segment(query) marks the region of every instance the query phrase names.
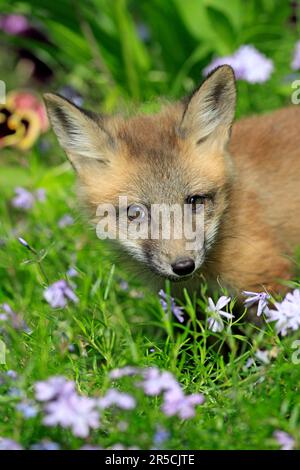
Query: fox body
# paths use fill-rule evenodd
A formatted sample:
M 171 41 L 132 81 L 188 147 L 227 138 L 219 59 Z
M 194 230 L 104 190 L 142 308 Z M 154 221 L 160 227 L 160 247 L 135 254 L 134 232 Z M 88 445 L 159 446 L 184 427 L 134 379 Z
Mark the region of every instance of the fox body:
M 108 203 L 117 206 L 119 196 L 127 196 L 129 208 L 149 207 L 153 204 L 190 204 L 197 212 L 198 202 L 204 210 L 204 241 L 198 249 L 187 250 L 185 238 L 153 239 L 118 239 L 114 242 L 152 282 L 158 285 L 166 278 L 172 280 L 177 291 L 184 287 L 195 291 L 204 277 L 211 284 L 223 286 L 236 294 L 244 290 L 260 291 L 264 289 L 277 292 L 283 289 L 282 280 L 291 280 L 294 268 L 292 256 L 300 240 L 300 190 L 300 110 L 296 105 L 265 115 L 242 119 L 233 124 L 236 96 L 234 73 L 228 65 L 215 70 L 194 93 L 191 97 L 180 102 L 165 105 L 160 113 L 153 115 L 138 115 L 126 119 L 121 116 L 103 117 L 80 109 L 57 95 L 47 94 L 45 98 L 52 126 L 78 175 L 79 195 L 91 212 L 94 221 L 98 204 Z

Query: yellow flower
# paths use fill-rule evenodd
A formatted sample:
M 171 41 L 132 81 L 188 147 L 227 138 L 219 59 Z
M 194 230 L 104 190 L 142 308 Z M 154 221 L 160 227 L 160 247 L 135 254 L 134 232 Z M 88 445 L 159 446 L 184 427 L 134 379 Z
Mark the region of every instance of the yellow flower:
M 43 104 L 34 94 L 27 92 L 10 92 L 7 97 L 6 105 L 0 105 L 0 147 L 13 146 L 25 151 L 32 146 L 39 136 L 39 135 L 47 130 L 48 126 L 48 121 L 46 111 Z

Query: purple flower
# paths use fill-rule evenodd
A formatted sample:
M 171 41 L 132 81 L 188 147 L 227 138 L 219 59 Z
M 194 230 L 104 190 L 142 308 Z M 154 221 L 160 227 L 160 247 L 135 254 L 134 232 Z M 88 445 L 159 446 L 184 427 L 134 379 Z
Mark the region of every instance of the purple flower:
M 35 199 L 31 192 L 21 187 L 16 187 L 15 190 L 16 196 L 12 199 L 11 203 L 14 208 L 21 209 L 25 211 L 29 210 L 33 207 L 35 200 Z
M 128 291 L 129 286 L 127 281 L 123 280 L 121 280 L 119 284 L 120 288 L 125 291 Z
M 17 374 L 16 371 L 12 370 L 8 370 L 7 372 L 6 370 L 6 375 L 12 379 L 15 380 L 17 378 Z
M 45 191 L 43 188 L 39 188 L 35 193 L 32 193 L 24 188 L 20 187 L 16 187 L 15 190 L 16 196 L 12 199 L 11 203 L 14 208 L 20 209 L 26 211 L 31 210 L 34 205 L 36 201 L 44 202 L 45 200 Z M 22 243 L 21 240 L 20 243 Z
M 244 367 L 243 368 L 244 371 L 248 370 L 251 367 L 255 364 L 255 362 L 253 358 L 248 358 Z
M 23 415 L 27 420 L 36 416 L 38 412 L 38 410 L 34 403 L 32 402 L 28 402 L 24 401 L 24 402 L 19 403 L 16 405 L 16 409 L 23 414 Z
M 78 276 L 78 272 L 74 267 L 70 267 L 67 271 L 67 273 L 66 273 L 68 277 L 72 277 L 70 278 Z
M 118 379 L 126 376 L 130 376 L 135 375 L 139 373 L 139 369 L 135 367 L 129 366 L 125 366 L 125 367 L 112 370 L 109 374 L 110 378 L 113 379 Z
M 295 444 L 295 440 L 289 434 L 285 432 L 280 430 L 276 430 L 273 435 L 276 440 L 281 447 L 281 450 L 293 450 Z
M 80 396 L 76 393 L 74 381 L 69 381 L 63 377 L 57 376 L 35 384 L 35 391 L 37 400 L 45 403 L 44 409 L 45 415 L 43 423 L 48 426 L 54 426 L 59 425 L 65 428 L 70 428 L 75 436 L 82 437 L 88 437 L 90 428 L 95 430 L 99 425 L 99 414 L 96 409 L 97 401 L 91 398 Z
M 36 200 L 42 202 L 44 202 L 46 199 L 46 192 L 44 188 L 40 188 L 35 191 Z
M 161 371 L 157 368 L 153 367 L 144 370 L 143 377 L 143 381 L 137 384 L 139 387 L 143 388 L 145 394 L 152 396 L 163 394 L 163 398 L 162 411 L 168 416 L 178 416 L 182 419 L 187 419 L 193 417 L 195 414 L 195 406 L 203 403 L 204 398 L 201 394 L 185 395 L 180 385 L 172 374 L 166 371 Z
M 5 321 L 9 321 L 12 327 L 16 330 L 22 330 L 29 333 L 30 331 L 26 323 L 20 314 L 15 313 L 7 303 L 3 303 L 5 304 L 0 305 L 0 320 Z M 5 313 L 1 314 L 1 312 L 2 311 Z
M 159 292 L 160 300 L 163 309 L 167 314 L 168 312 L 168 301 L 169 299 L 170 307 L 171 311 L 180 323 L 184 323 L 184 318 L 182 310 L 183 310 L 183 307 L 181 307 L 177 306 L 173 297 L 169 296 L 161 289 Z
M 62 279 L 54 283 L 47 288 L 44 293 L 44 297 L 47 302 L 54 308 L 62 308 L 66 306 L 69 300 L 77 304 L 78 299 L 68 282 Z
M 243 291 L 243 295 L 244 294 L 249 297 L 245 299 L 244 304 L 246 308 L 248 308 L 256 303 L 258 303 L 257 316 L 259 316 L 263 313 L 267 311 L 268 307 L 268 299 L 270 299 L 270 295 L 266 293 L 262 292 L 263 293 L 259 293 L 248 291 Z
M 40 442 L 32 445 L 30 448 L 31 450 L 48 451 L 53 451 L 60 450 L 60 446 L 58 443 L 48 440 L 44 440 Z
M 56 400 L 48 403 L 45 407 L 46 416 L 43 420 L 43 423 L 48 426 L 54 426 L 59 425 L 65 428 L 70 428 L 75 436 L 84 438 L 88 436 L 91 429 L 97 429 L 99 426 L 99 414 L 96 409 L 97 400 L 91 398 L 80 396 L 75 393 L 68 396 L 63 396 Z
M 131 395 L 124 393 L 118 391 L 113 389 L 109 389 L 103 398 L 98 399 L 98 406 L 103 409 L 105 409 L 114 405 L 122 409 L 127 409 L 125 410 L 134 409 L 136 405 L 136 401 L 135 400 Z
M 1 29 L 6 33 L 12 35 L 18 35 L 23 33 L 29 28 L 29 24 L 25 16 L 16 14 L 11 14 L 9 15 L 4 15 L 0 17 L 0 29 Z
M 274 68 L 273 62 L 251 45 L 243 45 L 232 55 L 214 59 L 204 70 L 204 75 L 208 75 L 212 70 L 221 65 L 228 64 L 233 68 L 237 79 L 242 79 L 250 83 L 262 83 L 268 80 L 272 73 Z
M 211 298 L 208 298 L 208 304 L 207 311 L 213 315 L 208 318 L 208 327 L 211 331 L 215 332 L 219 332 L 224 329 L 224 325 L 223 321 L 221 317 L 226 317 L 224 318 L 231 319 L 235 316 L 222 310 L 231 300 L 231 297 L 221 296 L 215 305 Z
M 291 330 L 295 331 L 300 328 L 300 289 L 296 289 L 291 293 L 287 294 L 282 302 L 274 302 L 276 309 L 271 309 L 267 312 L 268 322 L 275 322 L 276 331 L 284 336 Z
M 170 372 L 162 371 L 155 367 L 150 368 L 145 370 L 144 375 L 143 381 L 138 384 L 144 390 L 145 394 L 152 396 L 158 395 L 163 392 L 169 390 L 174 389 L 172 388 L 179 386 L 175 378 Z
M 144 42 L 147 42 L 150 38 L 150 31 L 147 25 L 143 23 L 138 23 L 136 27 L 139 38 Z
M 184 394 L 180 386 L 178 386 L 168 391 L 164 395 L 164 402 L 162 406 L 162 411 L 168 416 L 174 416 L 176 415 L 182 419 L 187 419 L 191 418 L 195 416 L 195 406 L 198 405 L 203 404 L 204 398 L 202 394 L 183 395 Z
M 56 399 L 62 397 L 67 397 L 75 392 L 75 383 L 66 379 L 65 377 L 61 376 L 52 377 L 45 381 L 40 381 L 35 384 L 35 396 L 38 401 L 44 402 Z
M 64 216 L 59 219 L 58 223 L 58 227 L 60 228 L 64 228 L 66 227 L 74 224 L 74 220 L 72 216 L 68 214 L 65 214 Z
M 23 450 L 22 446 L 21 446 L 16 442 L 13 440 L 1 437 L 0 438 L 0 450 Z
M 159 446 L 169 439 L 170 435 L 170 433 L 164 428 L 160 426 L 158 426 L 154 435 L 153 441 L 155 446 Z
M 62 96 L 68 100 L 72 102 L 77 106 L 81 107 L 83 104 L 83 99 L 79 92 L 72 87 L 68 85 L 65 86 L 59 89 L 58 93 Z
M 9 316 L 13 315 L 14 313 L 10 306 L 6 303 L 2 303 L 4 304 L 0 305 L 0 312 L 4 312 L 2 313 L 0 313 L 0 320 L 4 321 L 8 320 Z
M 298 70 L 300 67 L 300 41 L 297 41 L 295 45 L 295 48 L 292 62 L 291 63 L 291 68 L 294 70 Z
M 25 394 L 24 391 L 23 391 L 16 387 L 12 387 L 8 390 L 7 395 L 14 398 L 24 398 Z
M 99 446 L 95 446 L 88 444 L 86 444 L 82 446 L 79 450 L 85 450 L 89 451 L 104 450 Z

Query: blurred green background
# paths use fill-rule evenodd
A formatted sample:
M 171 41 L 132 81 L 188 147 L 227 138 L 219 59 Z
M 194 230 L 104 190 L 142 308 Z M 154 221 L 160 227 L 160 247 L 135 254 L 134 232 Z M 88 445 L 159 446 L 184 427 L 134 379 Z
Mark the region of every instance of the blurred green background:
M 190 92 L 203 77 L 203 70 L 213 58 L 233 54 L 241 45 L 250 44 L 274 62 L 274 70 L 267 84 L 250 84 L 243 80 L 238 81 L 239 96 L 238 115 L 276 108 L 289 101 L 291 91 L 290 82 L 298 76 L 291 67 L 295 44 L 299 37 L 298 2 L 287 0 L 89 0 L 82 1 L 62 0 L 58 2 L 46 0 L 35 0 L 21 1 L 1 0 L 0 55 L 1 79 L 7 83 L 7 89 L 30 87 L 42 91 L 46 90 L 59 91 L 62 86 L 71 87 L 84 98 L 84 105 L 93 109 L 108 112 L 124 108 L 130 109 L 137 103 L 150 102 L 159 95 L 174 99 Z M 26 18 L 27 27 L 20 25 L 20 17 L 15 17 L 8 26 L 4 24 L 5 15 L 20 15 Z

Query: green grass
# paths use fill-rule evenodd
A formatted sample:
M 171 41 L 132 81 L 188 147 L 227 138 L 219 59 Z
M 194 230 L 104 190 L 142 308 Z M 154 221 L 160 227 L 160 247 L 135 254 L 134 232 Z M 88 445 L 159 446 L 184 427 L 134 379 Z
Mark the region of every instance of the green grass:
M 169 432 L 169 438 L 157 447 L 172 449 L 277 449 L 278 444 L 273 437 L 273 432 L 278 429 L 288 432 L 296 441 L 296 447 L 300 447 L 299 399 L 300 366 L 292 362 L 294 334 L 281 340 L 269 324 L 259 329 L 241 320 L 236 326 L 229 326 L 216 336 L 216 344 L 212 347 L 205 323 L 205 315 L 196 318 L 196 307 L 202 313 L 207 302 L 205 285 L 199 299 L 186 299 L 185 324 L 179 326 L 171 316 L 167 317 L 161 308 L 157 293 L 148 291 L 138 280 L 129 277 L 121 266 L 113 265 L 104 243 L 97 240 L 94 231 L 87 227 L 77 210 L 73 174 L 66 165 L 52 155 L 58 151 L 55 145 L 46 155 L 35 149 L 25 157 L 12 152 L 6 152 L 0 176 L 1 197 L 0 204 L 0 304 L 6 302 L 24 318 L 31 331 L 16 330 L 3 321 L 0 325 L 0 337 L 6 346 L 6 363 L 1 365 L 0 392 L 0 436 L 14 439 L 27 448 L 45 438 L 58 442 L 65 449 L 78 448 L 87 442 L 107 448 L 119 443 L 144 449 L 155 447 L 154 436 L 159 425 Z M 80 392 L 89 396 L 102 396 L 111 385 L 132 394 L 137 398 L 137 408 L 131 411 L 117 410 L 107 411 L 102 418 L 100 430 L 92 432 L 87 440 L 74 437 L 71 433 L 58 427 L 50 428 L 42 425 L 42 414 L 27 420 L 16 409 L 16 405 L 21 399 L 8 393 L 10 387 L 18 387 L 29 398 L 33 397 L 33 383 L 53 375 L 63 375 L 75 381 Z M 172 372 L 187 393 L 202 392 L 205 396 L 205 403 L 198 407 L 195 418 L 187 420 L 166 417 L 160 409 L 161 401 L 159 397 L 147 397 L 135 385 L 135 380 L 126 378 L 112 384 L 108 375 L 110 370 L 126 365 L 144 367 L 155 366 Z M 69 266 L 76 266 L 79 275 L 70 281 L 76 284 L 75 291 L 80 300 L 77 305 L 69 304 L 65 309 L 53 309 L 43 298 L 43 291 L 46 285 L 65 277 Z M 27 213 L 16 211 L 9 203 L 18 184 L 33 190 L 43 186 L 47 192 L 47 201 L 38 203 Z M 266 365 L 256 361 L 256 365 L 245 370 L 246 361 L 259 349 L 272 351 L 273 359 Z M 58 220 L 66 213 L 74 215 L 75 223 L 62 229 L 58 227 Z M 39 253 L 36 257 L 16 240 L 20 235 Z M 11 369 L 19 374 L 15 381 L 7 379 L 4 372 Z M 120 283 L 123 278 L 129 282 L 129 290 L 123 290 Z M 41 273 L 39 262 L 47 278 Z M 121 430 L 126 422 L 127 430 Z M 219 351 L 226 349 L 226 355 Z

